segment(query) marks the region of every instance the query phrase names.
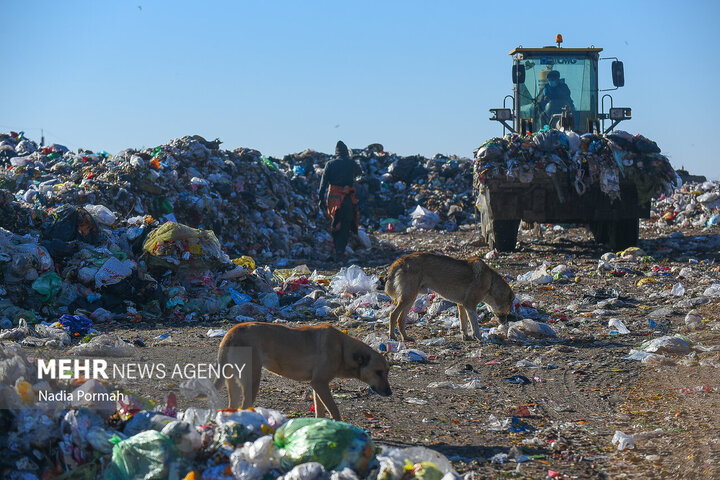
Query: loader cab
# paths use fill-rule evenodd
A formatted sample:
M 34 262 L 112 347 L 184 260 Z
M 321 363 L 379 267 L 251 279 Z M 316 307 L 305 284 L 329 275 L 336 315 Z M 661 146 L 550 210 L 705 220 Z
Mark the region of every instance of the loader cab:
M 561 114 L 566 106 L 573 115 L 573 130 L 579 133 L 588 132 L 588 120 L 598 118 L 598 63 L 600 48 L 576 49 L 564 49 L 553 47 L 533 49 L 518 48 L 510 52 L 513 56 L 514 70 L 521 73 L 515 77 L 517 81 L 514 85 L 514 109 L 517 114 L 514 122 L 516 131 L 530 131 L 535 132 L 547 125 L 554 128 L 559 119 L 553 120 L 553 115 Z
M 602 48 L 561 48 L 562 36 L 557 36 L 558 45 L 539 48 L 518 47 L 509 52 L 513 59 L 512 75 L 513 95 L 505 98 L 512 99 L 512 108 L 491 109 L 494 115 L 491 120 L 501 121 L 509 131 L 523 135 L 537 132 L 546 128 L 565 128 L 580 133 L 609 131 L 621 121 L 629 119 L 631 110 L 627 108 L 613 108 L 611 95 L 604 95 L 599 104 L 598 65 Z M 612 64 L 612 82 L 616 89 L 624 85 L 623 63 L 616 59 Z M 606 129 L 606 121 L 611 125 Z M 610 101 L 605 104 L 606 96 Z M 608 111 L 604 111 L 605 107 L 610 107 Z

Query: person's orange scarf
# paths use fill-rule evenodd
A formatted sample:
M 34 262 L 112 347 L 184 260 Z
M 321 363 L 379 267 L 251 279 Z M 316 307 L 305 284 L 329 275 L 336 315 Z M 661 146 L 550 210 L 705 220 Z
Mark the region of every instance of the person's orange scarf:
M 355 188 L 350 186 L 346 186 L 330 185 L 328 190 L 327 199 L 327 203 L 328 215 L 330 216 L 332 225 L 332 231 L 338 231 L 341 227 L 339 222 L 335 223 L 335 216 L 338 210 L 341 206 L 346 196 L 350 195 L 353 206 L 354 214 L 354 226 L 353 231 L 357 232 L 357 229 L 359 225 L 359 211 Z

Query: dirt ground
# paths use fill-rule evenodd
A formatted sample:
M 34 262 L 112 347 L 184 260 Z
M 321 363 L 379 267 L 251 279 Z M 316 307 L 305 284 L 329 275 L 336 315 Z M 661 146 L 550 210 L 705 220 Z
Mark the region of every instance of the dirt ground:
M 559 333 L 558 337 L 524 344 L 462 341 L 458 332 L 422 320 L 408 327 L 419 348 L 431 356 L 429 363 L 392 363 L 390 376 L 393 396 L 385 398 L 370 393 L 366 385 L 354 380 L 336 380 L 331 386 L 345 420 L 367 429 L 377 443 L 395 446 L 423 445 L 438 450 L 450 458 L 459 472 L 473 478 L 666 478 L 720 478 L 720 370 L 711 366 L 699 366 L 698 360 L 713 358 L 720 364 L 717 351 L 674 359 L 670 365 L 650 365 L 623 359 L 634 346 L 660 335 L 648 325 L 648 313 L 669 305 L 673 312 L 662 321 L 670 333 L 684 333 L 684 317 L 689 309 L 678 305 L 678 297 L 660 295 L 677 281 L 675 272 L 647 288 L 634 285 L 652 267 L 693 267 L 696 277 L 683 279 L 684 285 L 702 291 L 717 274 L 714 262 L 718 250 L 701 250 L 707 232 L 684 233 L 684 240 L 643 227 L 641 247 L 655 257 L 656 263 L 629 265 L 625 276 L 596 273 L 599 257 L 609 249 L 593 244 L 584 229 L 574 228 L 547 232 L 543 240 L 534 239 L 529 232 L 520 232 L 520 249 L 489 262 L 502 273 L 516 276 L 533 269 L 531 262 L 569 265 L 578 278 L 539 285 L 512 283 L 516 294 L 531 294 L 535 305 L 551 316 L 549 322 Z M 146 347 L 138 349 L 138 360 L 146 362 L 208 362 L 214 360 L 221 338 L 207 338 L 209 328 L 231 328 L 228 320 L 186 324 L 166 321 L 157 323 L 115 324 L 105 327 L 128 340 L 143 338 Z M 381 274 L 403 251 L 438 251 L 459 257 L 488 251 L 474 230 L 447 233 L 379 234 L 374 251 L 357 256 L 358 264 Z M 289 416 L 311 415 L 312 396 L 309 386 L 264 373 L 257 405 L 278 409 Z M 697 307 L 709 326 L 691 338 L 705 346 L 720 345 L 720 329 L 712 329 L 720 315 L 717 301 Z M 385 322 L 361 320 L 351 313 L 332 320 L 335 325 L 362 339 L 373 331 L 385 332 Z M 138 381 L 120 387 L 159 401 L 178 384 Z M 633 450 L 619 451 L 610 443 L 616 429 L 639 437 Z M 482 386 L 468 391 L 427 387 L 433 382 L 451 381 L 460 384 L 474 379 Z M 606 321 L 612 317 L 621 318 L 631 331 L 629 335 L 609 335 Z M 529 461 L 496 463 L 489 460 L 497 454 L 516 454 L 519 448 Z M 492 428 L 491 415 L 502 421 L 515 416 L 513 428 Z M 505 379 L 520 373 L 532 381 L 526 385 L 509 383 Z M 600 303 L 609 289 L 619 290 L 619 301 Z M 179 407 L 204 406 L 203 401 L 179 398 Z M 419 343 L 428 338 L 442 338 L 446 343 L 434 346 Z M 338 270 L 336 265 L 308 265 L 329 272 Z M 524 359 L 542 366 L 535 368 L 515 366 Z M 153 340 L 162 333 L 170 333 L 170 340 Z M 688 256 L 701 261 L 690 265 Z

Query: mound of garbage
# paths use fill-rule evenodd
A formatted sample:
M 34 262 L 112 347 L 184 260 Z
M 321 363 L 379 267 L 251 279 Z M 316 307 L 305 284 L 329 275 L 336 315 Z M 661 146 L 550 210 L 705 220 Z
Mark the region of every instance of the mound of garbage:
M 678 182 L 678 178 L 667 157 L 663 155 L 655 142 L 639 134 L 633 135 L 624 131 L 616 130 L 609 134 L 580 134 L 556 130 L 545 130 L 532 135 L 522 136 L 514 134 L 490 140 L 475 151 L 476 158 L 474 184 L 477 191 L 484 183 L 501 182 L 513 182 L 528 183 L 552 178 L 555 187 L 572 195 L 581 196 L 594 186 L 599 186 L 600 190 L 612 200 L 620 199 L 622 182 L 634 183 L 638 193 L 638 201 L 643 204 L 663 194 L 670 195 Z
M 119 316 L 133 321 L 162 316 L 191 320 L 198 315 L 224 314 L 225 318 L 258 318 L 297 301 L 301 296 L 277 294 L 272 289 L 282 282 L 308 282 L 309 270 L 292 274 L 282 268 L 292 259 L 326 259 L 332 249 L 324 212 L 318 212 L 317 191 L 322 170 L 330 155 L 309 150 L 280 159 L 270 158 L 253 149 L 220 150 L 220 140 L 209 141 L 197 136 L 186 136 L 157 147 L 140 150 L 126 149 L 113 156 L 106 152 L 72 151 L 61 145 L 40 146 L 20 133 L 0 134 L 0 328 L 21 328 L 1 335 L 16 337 L 24 335 L 24 325 L 44 320 L 53 325 L 63 314 L 77 314 L 97 324 Z M 369 228 L 387 230 L 454 228 L 469 219 L 471 196 L 471 161 L 439 156 L 428 159 L 419 156 L 403 157 L 384 151 L 382 145 L 374 144 L 352 153 L 365 171 L 357 183 L 364 222 Z M 361 228 L 359 248 L 371 248 L 372 242 Z M 275 272 L 254 262 L 274 263 Z
M 670 195 L 662 195 L 653 201 L 651 207 L 651 218 L 659 225 L 668 227 L 672 225 L 684 228 L 693 227 L 708 227 L 720 224 L 720 181 L 705 181 L 703 182 L 693 182 L 685 184 Z
M 96 213 L 108 227 L 139 215 L 180 222 L 196 228 L 213 230 L 228 249 L 252 255 L 311 256 L 317 251 L 310 246 L 327 244 L 330 240 L 316 224 L 323 218 L 317 210 L 317 191 L 322 170 L 330 155 L 309 150 L 279 159 L 268 157 L 253 149 L 220 150 L 220 140 L 210 142 L 198 136 L 186 136 L 157 147 L 141 150 L 127 149 L 112 155 L 106 152 L 71 151 L 62 145 L 41 146 L 15 132 L 0 135 L 0 185 L 3 225 L 15 233 L 26 233 L 43 222 L 49 209 L 66 204 L 76 206 L 97 205 Z M 438 227 L 452 229 L 467 221 L 471 203 L 471 161 L 438 155 L 430 159 L 419 156 L 404 157 L 383 151 L 382 145 L 375 144 L 363 149 L 353 149 L 352 156 L 363 167 L 363 174 L 358 180 L 358 194 L 363 224 L 373 230 L 393 222 L 396 230 L 409 225 L 408 214 L 418 203 L 440 215 Z

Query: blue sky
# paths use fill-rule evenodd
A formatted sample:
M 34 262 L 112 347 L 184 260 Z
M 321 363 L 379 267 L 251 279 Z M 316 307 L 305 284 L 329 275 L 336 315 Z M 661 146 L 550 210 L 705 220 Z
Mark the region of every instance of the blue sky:
M 502 133 L 501 125 L 489 121 L 489 108 L 501 106 L 503 97 L 511 92 L 509 51 L 520 44 L 526 47 L 552 45 L 556 33 L 563 33 L 566 47 L 598 46 L 624 61 L 626 86 L 614 93 L 616 106 L 632 106 L 634 118 L 620 128 L 655 139 L 676 168 L 682 166 L 716 180 L 720 175 L 716 140 L 720 110 L 719 67 L 715 51 L 719 42 L 720 1 L 659 1 L 553 2 L 533 2 L 511 14 L 502 2 L 371 2 L 132 1 L 0 1 L 2 54 L 0 131 L 24 129 L 29 137 L 39 140 L 42 127 L 47 141 L 114 153 L 126 147 L 152 147 L 189 133 L 222 140 L 224 148 L 251 147 L 276 156 L 311 148 L 329 153 L 340 138 L 354 148 L 377 142 L 400 154 L 455 154 L 468 157 L 479 144 Z M 600 66 L 601 86 L 611 86 L 609 61 Z

